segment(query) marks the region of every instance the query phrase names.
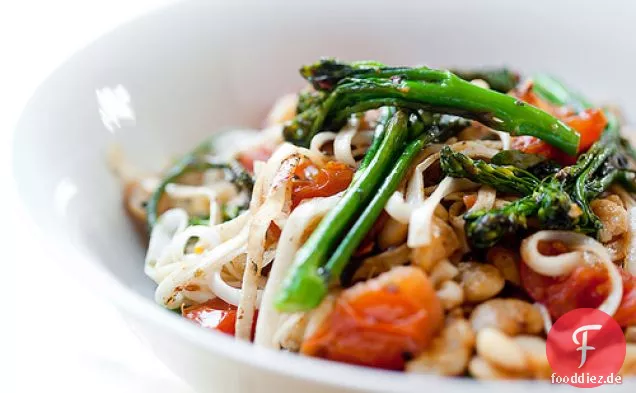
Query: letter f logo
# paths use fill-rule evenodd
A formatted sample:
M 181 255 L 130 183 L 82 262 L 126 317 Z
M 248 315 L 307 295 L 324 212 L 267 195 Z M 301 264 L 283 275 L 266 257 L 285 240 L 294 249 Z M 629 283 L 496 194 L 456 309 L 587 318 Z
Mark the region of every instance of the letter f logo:
M 581 368 L 585 363 L 587 359 L 587 350 L 594 350 L 597 348 L 587 345 L 588 341 L 588 330 L 599 330 L 603 327 L 600 324 L 588 325 L 582 326 L 575 330 L 572 335 L 572 339 L 575 344 L 580 346 L 576 350 L 581 352 L 581 362 L 578 368 Z M 582 336 L 581 343 L 577 338 L 577 334 L 582 332 L 581 338 Z

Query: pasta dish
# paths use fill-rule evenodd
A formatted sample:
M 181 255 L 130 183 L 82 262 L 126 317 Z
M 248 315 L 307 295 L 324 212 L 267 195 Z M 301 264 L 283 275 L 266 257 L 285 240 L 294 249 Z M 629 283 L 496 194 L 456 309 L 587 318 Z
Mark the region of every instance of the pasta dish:
M 595 308 L 611 316 L 623 328 L 629 350 L 622 374 L 636 373 L 636 152 L 624 137 L 621 115 L 616 108 L 596 105 L 552 76 L 540 74 L 523 77 L 507 69 L 439 70 L 423 67 L 394 67 L 371 61 L 352 62 L 324 59 L 299 70 L 308 86 L 299 92 L 283 96 L 274 105 L 260 130 L 236 130 L 215 134 L 157 174 L 126 179 L 124 199 L 127 212 L 148 240 L 144 272 L 156 283 L 155 302 L 200 325 L 261 346 L 346 363 L 398 371 L 489 379 L 546 379 L 552 373 L 545 354 L 547 332 L 559 317 L 576 308 Z

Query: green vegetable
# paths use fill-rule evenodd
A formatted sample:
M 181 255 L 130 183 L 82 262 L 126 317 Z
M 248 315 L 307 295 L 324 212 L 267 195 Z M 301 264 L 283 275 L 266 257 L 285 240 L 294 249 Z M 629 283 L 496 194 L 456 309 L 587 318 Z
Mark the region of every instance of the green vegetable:
M 224 204 L 222 207 L 222 219 L 225 223 L 225 221 L 229 221 L 237 217 L 243 212 L 249 208 L 249 204 L 246 204 L 242 206 L 236 205 L 232 205 Z
M 636 173 L 631 170 L 624 169 L 624 170 L 617 171 L 615 180 L 621 184 L 628 192 L 632 193 L 636 193 Z M 599 184 L 598 189 L 604 188 L 604 184 Z M 596 185 L 594 185 L 589 188 L 592 188 Z
M 303 68 L 301 72 L 316 87 L 330 93 L 319 105 L 311 106 L 284 127 L 284 134 L 287 141 L 307 147 L 312 137 L 326 127 L 338 129 L 351 114 L 387 106 L 394 106 L 399 108 L 453 114 L 476 120 L 494 129 L 508 132 L 514 135 L 531 135 L 546 141 L 569 154 L 574 154 L 578 148 L 579 135 L 559 120 L 539 109 L 526 104 L 510 96 L 476 86 L 461 79 L 448 71 L 433 70 L 428 68 L 382 67 L 368 63 L 358 66 L 330 61 Z
M 476 248 L 484 248 L 491 247 L 497 243 L 506 235 L 515 233 L 520 230 L 527 228 L 527 218 L 536 214 L 539 206 L 533 197 L 528 196 L 517 200 L 501 208 L 493 210 L 484 210 L 465 215 L 464 218 L 466 220 L 465 231 L 467 238 L 472 246 Z
M 478 183 L 491 186 L 498 191 L 502 192 L 526 195 L 532 192 L 541 181 L 531 173 L 523 169 L 508 165 L 496 165 L 487 163 L 482 160 L 474 160 L 461 153 L 455 152 L 446 145 L 440 152 L 440 162 L 441 168 L 445 175 L 458 178 L 465 178 Z
M 590 194 L 588 189 L 589 185 L 598 169 L 612 156 L 618 151 L 619 143 L 619 126 L 617 120 L 611 115 L 610 122 L 598 142 L 593 145 L 588 152 L 581 156 L 577 162 L 581 161 L 585 162 L 590 156 L 589 163 L 580 173 L 574 181 L 573 199 L 583 211 L 583 225 L 588 225 L 592 226 L 597 230 L 601 229 L 602 225 L 600 221 L 592 211 L 589 205 Z
M 543 155 L 525 153 L 518 150 L 503 150 L 496 154 L 492 157 L 490 163 L 497 165 L 511 165 L 521 169 L 528 169 L 546 161 L 547 160 Z
M 505 236 L 527 228 L 529 218 L 536 217 L 540 228 L 572 230 L 583 233 L 595 235 L 601 227 L 601 223 L 589 206 L 589 202 L 603 192 L 615 181 L 626 174 L 625 169 L 617 166 L 616 159 L 618 144 L 619 126 L 616 119 L 608 114 L 609 123 L 601 138 L 584 154 L 579 157 L 576 163 L 543 180 L 530 194 L 499 209 L 480 211 L 465 215 L 465 230 L 470 243 L 477 248 L 491 247 Z
M 226 179 L 234 184 L 236 188 L 240 191 L 242 190 L 247 192 L 249 198 L 251 198 L 251 194 L 254 184 L 254 180 L 251 174 L 236 160 L 230 160 L 227 164 L 225 172 Z
M 562 167 L 562 166 L 554 161 L 546 159 L 545 157 L 537 154 L 530 154 L 515 150 L 504 150 L 493 156 L 490 162 L 491 164 L 500 165 L 511 165 L 521 169 L 525 169 L 540 180 L 550 175 L 557 173 Z
M 373 140 L 354 175 L 356 179 L 369 165 L 375 156 L 383 141 L 386 131 L 386 126 L 391 118 L 396 112 L 395 108 L 388 107 L 381 109 L 381 115 L 375 128 Z
M 316 307 L 327 292 L 327 287 L 322 267 L 362 208 L 369 202 L 395 156 L 402 148 L 407 135 L 408 116 L 403 111 L 398 111 L 389 121 L 386 127 L 384 138 L 369 163 L 352 182 L 340 201 L 323 219 L 300 250 L 296 254 L 293 265 L 285 280 L 276 300 L 276 307 L 281 311 L 289 312 Z
M 404 176 L 411 162 L 426 144 L 436 140 L 444 140 L 468 125 L 463 119 L 440 116 L 422 116 L 410 119 L 404 111 L 397 111 L 389 121 L 384 132 L 385 136 L 377 151 L 370 151 L 365 158 L 372 157 L 367 164 L 354 179 L 342 199 L 322 220 L 305 244 L 296 255 L 293 265 L 276 300 L 276 306 L 280 311 L 291 312 L 306 310 L 316 307 L 327 293 L 330 280 L 339 276 L 360 243 L 381 212 L 388 199 Z M 407 138 L 416 138 L 406 144 Z
M 588 108 L 592 107 L 591 103 L 579 94 L 571 90 L 554 77 L 544 74 L 537 74 L 532 77 L 533 84 L 532 87 L 533 91 L 542 99 L 554 105 L 570 107 L 578 112 Z
M 206 161 L 205 157 L 211 153 L 212 149 L 212 140 L 207 140 L 198 146 L 179 160 L 170 168 L 165 172 L 164 176 L 159 184 L 148 200 L 146 206 L 147 222 L 149 230 L 154 226 L 158 218 L 157 206 L 160 200 L 163 195 L 168 184 L 176 182 L 179 178 L 185 174 L 195 172 L 199 172 L 215 168 L 224 169 L 228 167 L 227 164 L 213 164 Z
M 190 217 L 188 222 L 188 226 L 199 225 L 209 225 L 210 221 L 209 217 L 205 217 L 193 216 L 195 217 Z
M 389 67 L 381 63 L 373 61 L 363 61 L 344 63 L 332 58 L 324 58 L 313 64 L 301 67 L 300 74 L 311 83 L 316 90 L 328 91 L 333 89 L 338 82 L 346 78 L 384 77 L 391 77 L 401 75 L 408 75 L 409 79 L 414 75 L 417 77 L 420 74 L 410 74 L 412 67 Z M 451 70 L 454 74 L 467 81 L 475 79 L 481 79 L 487 82 L 491 89 L 504 93 L 511 90 L 516 86 L 520 79 L 518 74 L 506 68 L 486 68 L 478 69 Z
M 506 93 L 515 88 L 519 81 L 519 74 L 516 73 L 506 68 L 483 68 L 485 69 L 463 70 L 452 70 L 452 72 L 461 78 L 468 81 L 476 79 L 481 79 L 488 83 L 491 89 L 502 93 Z
M 364 238 L 380 215 L 389 199 L 405 176 L 413 161 L 425 146 L 431 142 L 446 140 L 460 129 L 465 128 L 465 124 L 457 123 L 444 124 L 436 123 L 429 130 L 408 144 L 383 182 L 376 194 L 366 207 L 358 219 L 341 242 L 326 264 L 324 270 L 327 277 L 339 277 L 354 253 Z
M 465 215 L 465 230 L 471 245 L 480 248 L 489 247 L 495 244 L 505 236 L 526 228 L 530 218 L 535 217 L 540 228 L 547 229 L 565 229 L 595 235 L 602 228 L 602 224 L 591 208 L 589 202 L 609 187 L 613 182 L 618 181 L 625 183 L 629 190 L 634 184 L 634 176 L 626 169 L 627 161 L 625 157 L 627 150 L 620 140 L 618 119 L 611 113 L 607 111 L 608 124 L 600 139 L 585 153 L 579 156 L 575 164 L 565 168 L 546 178 L 526 196 L 501 208 L 488 211 L 480 211 Z M 540 97 L 555 105 L 565 105 L 580 110 L 591 107 L 589 102 L 576 93 L 572 92 L 554 78 L 541 75 L 534 78 L 534 89 Z
M 326 93 L 310 89 L 305 89 L 298 94 L 297 113 L 300 113 L 314 106 L 320 105 L 324 100 L 326 96 Z
M 237 188 L 245 190 L 250 194 L 253 187 L 253 179 L 237 161 L 226 163 L 215 162 L 210 160 L 210 155 L 213 150 L 213 138 L 202 143 L 193 150 L 184 156 L 166 171 L 158 186 L 151 195 L 146 205 L 147 224 L 150 231 L 158 219 L 158 204 L 165 191 L 168 184 L 174 183 L 185 174 L 190 173 L 202 172 L 211 169 L 225 169 L 226 177 L 237 186 Z

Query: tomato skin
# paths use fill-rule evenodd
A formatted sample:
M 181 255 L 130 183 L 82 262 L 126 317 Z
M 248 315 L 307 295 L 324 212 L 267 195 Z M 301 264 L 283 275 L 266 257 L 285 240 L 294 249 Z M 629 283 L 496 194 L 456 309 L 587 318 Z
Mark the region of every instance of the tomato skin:
M 194 322 L 200 326 L 218 331 L 233 336 L 235 333 L 235 327 L 237 312 L 237 308 L 218 298 L 215 298 L 204 303 L 187 307 L 182 310 L 182 316 Z
M 621 269 L 621 273 L 623 281 L 623 297 L 619 308 L 613 317 L 619 325 L 624 327 L 636 325 L 636 278 L 629 273 Z
M 218 331 L 233 336 L 235 335 L 235 328 L 237 316 L 237 307 L 229 304 L 219 298 L 215 298 L 204 303 L 183 308 L 182 312 L 182 316 L 202 327 Z M 255 310 L 252 327 L 251 335 L 253 340 L 255 332 L 256 323 L 258 315 L 258 310 Z
M 574 113 L 569 108 L 555 106 L 541 99 L 529 88 L 516 94 L 518 98 L 530 104 L 551 114 L 561 120 L 576 131 L 580 136 L 579 144 L 577 152 L 580 153 L 584 152 L 595 142 L 599 139 L 601 134 L 607 125 L 607 120 L 602 110 L 597 108 L 593 109 L 587 109 L 578 113 Z M 547 143 L 535 137 L 529 136 L 520 136 L 518 137 L 513 137 L 512 148 L 526 153 L 542 155 L 549 159 L 554 160 L 564 165 L 570 165 L 576 162 L 576 157 L 568 155 Z
M 579 146 L 578 149 L 579 153 L 586 151 L 591 145 L 599 139 L 601 134 L 607 125 L 607 119 L 602 110 L 598 109 L 586 109 L 586 110 L 577 114 L 564 117 L 563 121 L 578 132 L 580 136 Z
M 323 168 L 319 168 L 308 160 L 304 160 L 295 170 L 292 182 L 292 208 L 295 208 L 304 199 L 331 196 L 346 189 L 349 185 L 353 177 L 354 170 L 347 165 L 339 162 L 333 161 L 328 162 Z
M 475 194 L 467 194 L 469 195 L 464 195 L 462 198 L 464 204 L 466 208 L 467 209 L 471 209 L 475 204 L 477 200 L 477 195 Z
M 520 270 L 521 283 L 526 292 L 536 301 L 545 305 L 553 318 L 558 318 L 568 312 L 578 308 L 596 308 L 602 304 L 610 290 L 609 278 L 605 269 L 602 265 L 598 264 L 592 266 L 584 265 L 577 267 L 573 272 L 566 276 L 554 277 L 549 277 L 538 274 L 528 267 L 525 263 L 520 263 Z M 623 297 L 620 305 L 614 317 L 618 324 L 624 327 L 636 323 L 636 278 L 629 273 L 619 268 L 623 283 Z
M 250 150 L 242 152 L 238 154 L 237 159 L 242 166 L 248 171 L 252 174 L 254 171 L 254 161 L 266 161 L 270 158 L 273 153 L 273 148 L 269 146 L 260 146 Z
M 532 136 L 520 136 L 512 138 L 511 149 L 515 150 L 519 150 L 525 153 L 532 154 L 537 154 L 545 157 L 550 160 L 554 160 L 562 165 L 571 165 L 575 163 L 578 157 L 574 156 L 571 156 L 544 141 Z
M 392 370 L 403 370 L 406 361 L 415 356 L 425 348 L 442 325 L 443 313 L 441 305 L 429 280 L 420 269 L 413 267 L 402 267 L 391 270 L 374 279 L 360 283 L 342 292 L 337 299 L 333 310 L 319 329 L 302 344 L 301 351 L 305 354 L 348 363 Z

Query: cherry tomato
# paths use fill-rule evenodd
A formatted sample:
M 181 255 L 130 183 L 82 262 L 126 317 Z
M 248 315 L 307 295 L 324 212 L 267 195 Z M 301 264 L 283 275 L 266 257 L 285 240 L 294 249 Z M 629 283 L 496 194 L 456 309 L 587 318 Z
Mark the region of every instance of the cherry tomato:
M 574 129 L 579 133 L 580 137 L 579 145 L 578 149 L 579 153 L 585 151 L 595 142 L 599 139 L 601 134 L 607 125 L 607 120 L 602 110 L 598 109 L 588 109 L 575 115 L 566 116 L 562 118 L 564 122 Z
M 602 304 L 611 289 L 606 269 L 600 264 L 591 266 L 587 265 L 580 266 L 567 276 L 555 277 L 549 277 L 538 274 L 528 267 L 525 263 L 520 263 L 520 274 L 522 286 L 531 298 L 545 305 L 553 318 L 558 318 L 568 312 L 577 308 L 596 308 Z M 636 278 L 619 268 L 621 272 L 624 290 L 622 301 L 614 317 L 619 325 L 626 326 L 636 323 Z
M 536 95 L 532 89 L 532 84 L 527 84 L 522 90 L 514 92 L 514 95 L 525 102 L 557 117 L 572 114 L 572 111 L 567 108 L 563 107 L 559 107 L 551 104 L 543 100 L 537 95 Z
M 242 152 L 238 154 L 237 159 L 242 166 L 249 172 L 253 173 L 254 169 L 254 161 L 266 161 L 270 158 L 272 154 L 274 149 L 269 146 L 261 146 L 251 150 Z
M 333 195 L 346 189 L 351 182 L 354 170 L 345 164 L 339 162 L 333 161 L 328 162 L 323 168 L 319 168 L 308 160 L 304 160 L 295 170 L 294 177 L 292 181 L 292 207 L 296 207 L 303 199 L 318 197 L 325 197 Z
M 229 304 L 219 298 L 215 298 L 204 303 L 187 307 L 182 310 L 182 316 L 205 328 L 216 330 L 228 335 L 235 336 L 235 327 L 237 315 L 237 307 Z M 258 314 L 258 310 L 256 310 L 253 319 L 251 336 L 253 340 Z
M 477 200 L 477 195 L 475 194 L 467 194 L 469 195 L 464 195 L 462 198 L 463 202 L 466 207 L 466 209 L 469 209 L 473 207 Z
M 636 325 L 636 277 L 621 269 L 621 273 L 623 282 L 623 295 L 620 307 L 613 316 L 619 325 L 624 327 Z
M 408 360 L 416 356 L 425 348 L 442 325 L 443 315 L 441 305 L 429 280 L 418 267 L 400 267 L 383 274 L 376 278 L 356 285 L 342 292 L 338 297 L 332 312 L 314 334 L 303 343 L 300 351 L 309 355 L 348 363 L 393 370 L 402 370 Z
M 578 151 L 579 154 L 587 150 L 593 143 L 597 141 L 607 124 L 607 120 L 602 110 L 598 109 L 587 109 L 579 113 L 575 113 L 568 108 L 555 106 L 546 102 L 541 99 L 529 88 L 525 90 L 517 92 L 516 96 L 520 99 L 553 115 L 561 120 L 578 132 L 580 136 Z M 539 139 L 531 136 L 521 136 L 517 137 L 513 137 L 512 148 L 518 150 L 528 153 L 535 154 L 539 154 L 556 161 L 564 165 L 570 165 L 576 162 L 576 157 L 568 155 L 558 149 Z
M 218 298 L 215 298 L 204 303 L 187 307 L 182 310 L 182 315 L 186 318 L 194 322 L 203 327 L 219 331 L 233 336 L 235 333 L 235 327 L 237 312 L 237 308 L 229 304 Z
M 576 156 L 571 156 L 544 141 L 532 136 L 519 136 L 517 137 L 513 137 L 511 147 L 514 150 L 519 150 L 525 153 L 541 155 L 551 160 L 553 160 L 563 165 L 571 165 L 575 163 L 577 158 Z

